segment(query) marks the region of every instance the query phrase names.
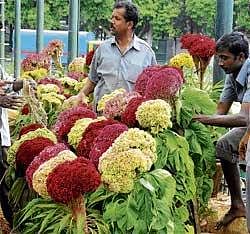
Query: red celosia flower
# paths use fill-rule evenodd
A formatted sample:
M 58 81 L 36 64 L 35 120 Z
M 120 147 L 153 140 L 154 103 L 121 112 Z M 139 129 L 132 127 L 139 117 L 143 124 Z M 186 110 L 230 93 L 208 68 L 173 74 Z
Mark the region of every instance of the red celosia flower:
M 57 120 L 53 128 L 53 130 L 57 136 L 58 141 L 61 142 L 67 143 L 67 135 L 70 131 L 70 130 L 74 125 L 77 120 L 83 118 L 96 118 L 96 113 L 95 113 L 89 109 L 88 109 L 84 107 L 79 106 L 68 109 L 60 113 Z
M 91 63 L 95 52 L 96 51 L 93 50 L 89 51 L 86 55 L 86 65 L 89 66 L 90 66 Z
M 21 114 L 24 115 L 28 115 L 30 112 L 30 108 L 29 104 L 25 104 L 22 108 L 21 110 Z
M 97 169 L 98 167 L 99 159 L 102 155 L 112 144 L 117 137 L 123 132 L 128 130 L 128 127 L 124 124 L 119 124 L 121 123 L 117 124 L 114 124 L 105 126 L 99 133 L 97 137 L 95 139 L 91 150 L 89 154 L 89 157 L 96 167 Z
M 125 124 L 130 127 L 136 127 L 138 125 L 138 121 L 136 119 L 136 114 L 137 109 L 141 104 L 142 102 L 146 101 L 146 98 L 144 97 L 136 97 L 132 99 L 131 99 L 125 109 L 121 116 L 121 122 Z
M 86 159 L 81 157 L 74 160 L 65 162 L 57 166 L 49 175 L 46 182 L 47 186 L 47 190 L 52 199 L 56 202 L 61 202 L 59 203 L 67 204 L 71 201 L 77 198 L 82 194 L 88 192 L 95 191 L 101 182 L 100 176 L 98 172 L 92 162 Z
M 48 56 L 46 54 L 42 53 L 33 53 L 29 55 L 24 59 L 22 60 L 21 67 L 24 72 L 27 71 L 32 71 L 36 69 L 45 68 L 43 69 L 49 70 L 50 66 L 50 60 Z
M 100 132 L 105 126 L 117 123 L 119 123 L 118 121 L 111 119 L 106 119 L 108 120 L 103 120 L 96 122 L 90 123 L 83 133 L 83 136 L 77 147 L 76 151 L 78 156 L 82 156 L 86 158 L 89 158 L 89 153 L 93 145 L 93 142 Z
M 32 187 L 32 180 L 34 172 L 38 169 L 40 165 L 41 165 L 48 160 L 58 155 L 58 153 L 64 150 L 68 150 L 68 148 L 65 144 L 61 143 L 56 144 L 51 146 L 48 146 L 41 151 L 33 160 L 28 167 L 26 171 L 26 179 L 31 189 Z
M 83 79 L 84 79 L 89 75 L 87 73 L 75 71 L 70 71 L 72 72 L 68 72 L 68 77 L 69 77 L 75 80 L 80 81 Z
M 25 172 L 27 168 L 30 164 L 36 155 L 37 156 L 45 147 L 49 146 L 54 145 L 54 142 L 47 138 L 41 137 L 37 137 L 31 140 L 27 140 L 25 141 L 20 145 L 16 154 L 16 166 Z
M 180 40 L 182 44 L 181 48 L 183 48 L 187 49 L 192 56 L 197 56 L 203 59 L 208 60 L 214 55 L 215 51 L 216 44 L 214 40 L 214 39 L 208 37 L 208 36 L 200 34 L 187 34 L 183 36 L 182 36 Z
M 184 82 L 183 75 L 178 68 L 174 67 L 172 67 L 164 66 L 156 72 L 155 73 L 148 82 L 147 85 L 145 93 L 145 97 L 148 99 L 162 99 L 166 100 L 171 98 L 174 97 L 181 87 Z
M 43 128 L 44 127 L 40 124 L 36 123 L 34 123 L 24 126 L 20 129 L 19 138 L 23 135 L 26 134 L 31 131 L 34 131 L 39 128 Z
M 44 84 L 44 85 L 48 84 L 52 84 L 57 85 L 60 91 L 59 92 L 61 95 L 63 92 L 63 87 L 60 81 L 61 80 L 56 79 L 58 78 L 51 77 L 47 77 L 45 78 L 44 78 L 38 81 L 38 84 Z
M 162 67 L 158 66 L 151 66 L 146 68 L 145 68 L 141 74 L 138 77 L 136 81 L 135 86 L 134 88 L 136 92 L 143 96 L 145 95 L 145 92 L 147 85 L 148 80 Z

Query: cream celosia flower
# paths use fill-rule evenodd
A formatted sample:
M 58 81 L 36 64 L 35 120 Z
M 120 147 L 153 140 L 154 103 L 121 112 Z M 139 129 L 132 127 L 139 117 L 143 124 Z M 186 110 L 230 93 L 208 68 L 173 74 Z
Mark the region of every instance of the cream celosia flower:
M 51 92 L 58 93 L 60 90 L 58 86 L 54 84 L 39 84 L 37 87 L 37 94 L 38 98 L 40 98 L 42 94 L 50 93 Z
M 50 173 L 60 164 L 66 161 L 71 161 L 77 158 L 77 157 L 72 151 L 68 150 L 64 150 L 64 151 L 59 152 L 59 154 L 40 165 L 38 169 L 34 172 L 32 180 L 32 184 L 33 188 L 37 193 L 43 197 L 47 197 L 49 196 L 47 190 L 46 181 L 49 174 Z
M 155 99 L 157 100 L 151 100 L 143 102 L 138 108 L 136 112 L 136 118 L 140 125 L 144 128 L 148 128 L 151 132 L 151 133 L 156 134 L 162 131 L 167 128 L 172 126 L 171 117 L 171 108 L 169 104 L 165 101 L 160 99 Z
M 83 136 L 84 132 L 90 123 L 97 122 L 105 119 L 105 117 L 98 117 L 97 119 L 85 118 L 77 120 L 74 125 L 71 129 L 69 133 L 68 134 L 68 140 L 69 144 L 75 148 L 76 149 L 81 140 Z
M 20 146 L 24 141 L 33 139 L 37 137 L 44 137 L 49 139 L 55 143 L 57 142 L 57 139 L 54 133 L 49 130 L 45 128 L 39 128 L 34 131 L 31 131 L 23 135 L 22 135 L 20 139 L 15 141 L 10 147 L 8 151 L 8 158 L 7 160 L 10 165 L 13 166 L 15 165 L 15 156 Z
M 74 89 L 75 90 L 79 92 L 85 85 L 87 81 L 86 77 L 85 79 L 82 80 L 82 81 L 75 84 Z
M 187 53 L 180 53 L 178 54 L 172 58 L 170 60 L 169 65 L 172 66 L 180 68 L 186 67 L 184 68 L 194 68 L 194 63 L 191 55 Z
M 129 130 L 122 133 L 114 142 L 107 152 L 110 153 L 117 153 L 129 150 L 130 149 L 140 149 L 144 154 L 147 159 L 149 169 L 154 162 L 155 162 L 157 158 L 156 149 L 156 143 L 154 138 L 148 133 L 142 130 L 136 129 L 138 128 L 130 128 Z
M 71 87 L 74 87 L 78 82 L 78 81 L 68 77 L 63 77 L 58 80 L 60 80 L 62 85 L 64 86 L 67 85 Z
M 66 98 L 62 95 L 58 94 L 54 92 L 50 92 L 52 93 L 43 94 L 40 96 L 40 100 L 42 101 L 44 105 L 52 104 L 54 107 L 58 107 L 62 105 L 62 104 L 65 99 Z
M 120 94 L 126 92 L 126 90 L 122 88 L 118 89 L 109 94 L 105 94 L 99 101 L 97 107 L 97 111 L 103 111 L 105 107 L 105 103 L 113 98 L 118 94 Z
M 86 59 L 82 57 L 76 57 L 78 58 L 74 58 L 72 62 L 69 64 L 68 68 L 69 72 L 85 72 L 86 68 L 85 66 L 86 62 Z
M 141 150 L 137 149 L 129 149 L 129 150 L 117 153 L 115 152 L 111 153 L 105 152 L 99 160 L 99 170 L 101 174 L 101 178 L 104 183 L 108 185 L 108 187 L 111 191 L 123 193 L 128 193 L 132 190 L 134 185 L 134 181 L 136 178 L 137 174 L 141 172 L 145 172 L 149 170 L 148 160 L 148 156 L 144 154 Z M 152 166 L 152 160 L 151 163 Z

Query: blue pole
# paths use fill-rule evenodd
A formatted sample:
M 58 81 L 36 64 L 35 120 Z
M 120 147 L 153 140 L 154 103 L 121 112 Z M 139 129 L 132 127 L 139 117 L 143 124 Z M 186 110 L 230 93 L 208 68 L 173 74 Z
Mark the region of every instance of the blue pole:
M 14 76 L 15 78 L 19 78 L 20 77 L 21 63 L 21 40 L 20 36 L 21 22 L 21 0 L 15 0 L 15 30 L 14 47 Z
M 1 21 L 0 38 L 0 63 L 3 68 L 4 68 L 5 64 L 5 25 L 4 4 L 5 4 L 4 0 L 0 0 L 0 9 Z
M 70 0 L 69 11 L 69 22 L 68 41 L 68 65 L 76 56 L 77 58 L 77 51 L 78 33 L 78 0 Z
M 37 0 L 37 22 L 36 39 L 36 52 L 39 53 L 43 48 L 43 43 L 44 45 L 43 38 L 44 20 L 44 0 Z

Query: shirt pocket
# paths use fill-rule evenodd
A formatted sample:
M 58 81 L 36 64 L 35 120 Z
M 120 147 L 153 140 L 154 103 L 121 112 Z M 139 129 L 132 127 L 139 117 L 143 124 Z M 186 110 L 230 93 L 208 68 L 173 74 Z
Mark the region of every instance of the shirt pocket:
M 144 68 L 142 64 L 134 62 L 129 62 L 128 65 L 127 72 L 126 70 L 127 74 L 126 77 L 125 75 L 127 81 L 128 81 L 133 84 L 135 83 L 138 77 L 142 72 Z

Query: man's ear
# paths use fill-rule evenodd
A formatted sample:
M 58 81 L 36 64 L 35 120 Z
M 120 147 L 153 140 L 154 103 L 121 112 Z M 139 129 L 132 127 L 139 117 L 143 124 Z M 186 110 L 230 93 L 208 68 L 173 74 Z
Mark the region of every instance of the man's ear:
M 133 27 L 133 23 L 134 25 L 133 21 L 129 21 L 127 22 L 128 24 L 129 29 L 131 29 L 132 31 Z
M 242 62 L 245 61 L 246 58 L 244 53 L 242 52 L 240 52 L 238 56 L 239 56 L 239 60 Z

